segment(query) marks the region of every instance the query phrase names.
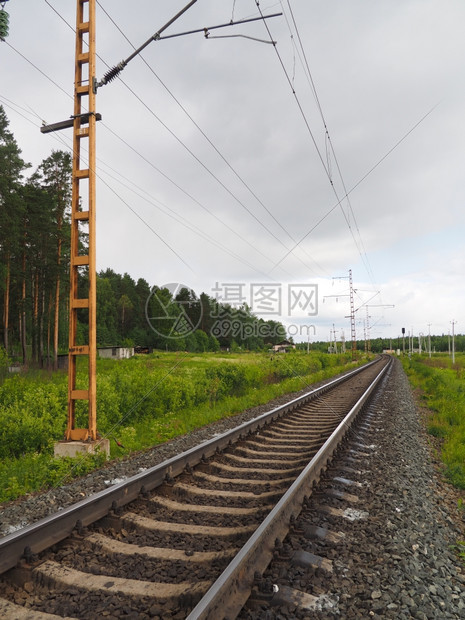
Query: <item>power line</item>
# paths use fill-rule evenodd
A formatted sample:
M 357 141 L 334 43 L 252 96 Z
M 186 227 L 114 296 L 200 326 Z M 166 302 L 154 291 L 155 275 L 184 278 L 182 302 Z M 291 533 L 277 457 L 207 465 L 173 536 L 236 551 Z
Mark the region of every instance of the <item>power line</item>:
M 140 57 L 143 62 L 166 91 L 190 120 L 201 134 L 233 173 L 266 211 L 279 227 L 292 239 L 291 235 L 288 232 L 277 219 L 274 215 L 254 192 L 244 179 L 240 175 L 212 141 L 191 115 L 185 107 L 168 87 L 145 59 L 142 55 Z M 101 3 L 97 0 L 98 5 L 128 43 L 135 49 L 135 47 L 119 26 L 103 7 Z
M 347 195 L 347 190 L 346 186 L 335 150 L 330 136 L 329 131 L 312 74 L 297 24 L 295 19 L 290 0 L 287 0 L 287 2 L 302 53 L 309 80 L 325 130 L 325 137 L 332 153 L 335 161 L 344 192 Z M 346 220 L 357 248 L 367 270 L 368 274 L 374 285 L 374 276 L 363 242 L 350 199 L 347 197 L 347 202 L 355 224 L 358 234 L 363 253 L 360 249 L 351 229 L 349 220 L 346 217 Z M 330 164 L 328 160 L 328 169 Z
M 300 112 L 308 132 L 315 147 L 316 151 L 330 183 L 332 185 L 332 180 L 317 143 L 312 131 L 308 120 L 293 85 L 281 56 L 274 43 L 274 49 L 280 64 Z M 274 41 L 270 30 L 265 20 L 263 18 L 263 22 L 271 41 Z M 260 8 L 259 0 L 255 0 L 260 15 L 264 18 L 264 16 Z
M 273 269 L 281 264 L 294 249 L 299 245 L 340 205 L 342 200 L 343 200 L 355 190 L 386 158 L 411 134 L 438 106 L 440 104 L 436 104 L 399 140 L 394 145 L 351 189 L 332 207 L 320 219 L 300 240 L 292 250 L 290 250 L 274 265 Z
M 226 158 L 208 136 L 191 115 L 185 107 L 168 87 L 141 54 L 140 56 L 142 61 L 162 86 L 206 140 L 237 178 L 264 209 L 287 236 L 295 243 L 295 239 L 274 215 L 257 195 Z M 137 49 L 123 31 L 98 0 L 97 4 L 105 14 L 118 31 L 134 50 Z M 287 249 L 286 245 L 273 233 L 239 200 L 239 203 L 258 223 Z M 310 259 L 321 269 L 323 269 L 312 257 L 305 252 Z M 298 260 L 302 262 L 306 268 L 310 267 L 304 263 L 301 258 L 297 256 Z
M 185 190 L 168 176 L 159 169 L 135 149 L 120 136 L 114 132 L 104 123 L 102 123 L 104 127 L 112 133 L 125 144 L 141 157 L 177 188 L 190 198 L 210 215 L 228 229 L 242 241 L 268 261 L 271 261 L 270 257 L 258 249 L 257 246 L 251 243 L 235 230 L 233 228 Z M 51 78 L 24 55 L 8 43 L 11 49 L 27 62 L 35 69 L 72 99 L 72 96 L 70 95 Z M 134 214 L 139 218 L 143 220 L 134 210 Z M 146 226 L 150 229 L 150 225 L 144 222 Z M 284 269 L 282 270 L 286 273 L 289 273 Z M 135 94 L 129 87 L 128 89 Z M 159 121 L 163 124 L 161 120 Z M 173 250 L 175 254 L 177 253 Z
M 210 243 L 233 258 L 241 262 L 249 268 L 266 278 L 269 276 L 244 259 L 242 256 L 238 255 L 205 233 L 197 227 L 189 223 L 172 209 L 152 197 L 144 190 L 128 179 L 121 173 L 99 159 L 99 164 L 106 166 L 118 176 L 113 176 L 107 173 L 112 179 L 118 182 L 125 187 L 172 219 L 203 239 Z M 36 122 L 32 120 L 17 110 L 17 108 L 35 116 L 36 118 L 41 119 L 41 116 L 31 108 L 30 111 L 10 100 L 2 95 L 0 97 L 5 105 L 37 128 Z M 125 202 L 119 194 L 112 190 L 123 203 L 153 232 L 154 232 L 149 223 L 144 220 L 144 218 Z M 72 153 L 72 148 L 63 136 L 55 134 L 52 137 L 61 144 Z M 122 184 L 121 178 L 131 183 L 142 192 L 147 193 L 149 199 L 143 196 L 123 183 Z M 98 178 L 109 188 L 108 184 L 102 179 L 100 174 L 97 173 Z M 156 202 L 159 202 L 168 212 L 164 211 Z M 176 254 L 176 251 L 170 246 L 167 247 Z M 186 264 L 184 260 L 178 255 L 181 261 Z M 156 232 L 157 238 L 161 238 Z
M 165 129 L 202 167 L 207 173 L 215 179 L 226 192 L 256 220 L 259 225 L 263 228 L 277 241 L 287 249 L 287 247 L 281 239 L 276 235 L 240 200 L 194 153 L 159 117 L 128 84 L 121 79 L 121 83 L 126 87 L 147 110 Z M 209 213 L 213 217 L 219 221 L 255 251 L 267 260 L 271 259 L 258 249 L 256 245 L 251 243 L 198 201 L 194 199 L 195 202 Z M 58 12 L 47 0 L 44 0 L 64 22 L 68 27 L 74 31 L 74 29 Z M 172 181 L 168 176 L 163 174 L 160 170 L 155 167 L 155 169 L 176 186 L 180 189 L 179 185 Z M 133 148 L 119 136 L 116 136 L 120 139 L 135 152 L 140 155 L 137 150 Z M 109 66 L 99 55 L 98 57 L 107 67 Z M 182 191 L 192 199 L 189 193 Z M 149 163 L 143 155 L 143 159 Z M 101 8 L 101 4 L 98 3 Z
M 276 235 L 248 208 L 195 154 L 160 118 L 142 99 L 128 84 L 121 80 L 122 84 L 126 87 L 147 110 L 164 128 L 197 162 L 217 182 L 247 213 L 278 242 L 286 247 L 280 238 Z M 198 129 L 224 161 L 242 182 L 241 178 L 199 127 L 187 113 L 183 106 L 181 107 Z M 179 105 L 181 105 L 166 87 L 160 79 L 156 76 L 167 91 Z M 119 26 L 118 29 L 132 47 L 134 47 L 131 41 L 123 34 Z M 113 19 L 104 11 L 114 24 L 116 25 Z M 101 2 L 97 2 L 98 6 L 102 8 Z M 271 215 L 268 209 L 261 203 L 266 210 Z M 144 60 L 145 64 L 148 65 Z
M 5 41 L 8 46 L 17 54 L 21 57 L 35 69 L 40 73 L 53 84 L 58 88 L 66 95 L 72 99 L 73 99 L 72 95 L 63 88 L 49 76 L 38 67 L 18 50 L 7 41 Z

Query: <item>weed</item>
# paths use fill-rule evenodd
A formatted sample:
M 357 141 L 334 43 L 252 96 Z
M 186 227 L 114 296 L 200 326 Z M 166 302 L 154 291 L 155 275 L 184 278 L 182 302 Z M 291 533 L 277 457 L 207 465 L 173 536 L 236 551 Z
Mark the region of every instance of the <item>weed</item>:
M 98 427 L 101 435 L 117 438 L 120 445 L 111 443 L 111 457 L 117 458 L 163 442 L 227 416 L 264 403 L 284 394 L 294 392 L 340 372 L 351 362 L 350 354 L 331 355 L 315 352 L 308 355 L 302 352 L 278 356 L 262 353 L 240 353 L 223 355 L 219 353 L 188 355 L 177 352 L 158 353 L 120 361 L 97 360 L 97 397 Z M 53 444 L 63 437 L 66 421 L 67 379 L 66 374 L 35 371 L 29 374 L 7 378 L 0 387 L 0 502 L 55 485 L 70 477 L 85 474 L 101 462 L 101 457 L 89 457 L 85 459 L 53 459 Z M 87 369 L 78 363 L 78 380 L 85 377 Z M 79 422 L 86 425 L 85 415 L 81 412 Z

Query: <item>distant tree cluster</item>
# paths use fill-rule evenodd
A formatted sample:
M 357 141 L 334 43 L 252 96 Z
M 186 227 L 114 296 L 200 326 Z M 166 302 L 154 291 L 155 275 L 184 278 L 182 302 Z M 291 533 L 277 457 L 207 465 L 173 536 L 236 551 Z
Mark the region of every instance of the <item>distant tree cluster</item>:
M 60 151 L 53 152 L 28 179 L 24 181 L 23 172 L 31 166 L 22 159 L 21 151 L 8 127 L 9 123 L 4 111 L 0 105 L 0 289 L 2 313 L 1 329 L 4 348 L 9 352 L 14 352 L 25 362 L 28 358 L 39 363 L 46 357 L 56 359 L 60 340 L 63 335 L 63 316 L 66 312 L 66 307 L 69 255 L 69 216 L 71 161 L 71 154 Z
M 386 350 L 390 349 L 403 351 L 403 341 L 401 336 L 394 338 L 377 338 L 370 340 L 369 348 L 372 353 L 381 353 Z M 452 338 L 450 334 L 443 335 L 431 335 L 431 348 L 432 352 L 446 352 L 451 351 L 452 343 Z M 459 334 L 454 337 L 454 347 L 456 352 L 465 352 L 465 335 Z M 311 349 L 323 352 L 328 352 L 329 343 L 326 341 L 318 341 L 310 344 Z M 421 336 L 421 350 L 423 354 L 428 353 L 429 342 L 427 333 Z M 357 340 L 356 345 L 357 351 L 365 352 L 368 348 L 368 343 L 363 340 Z M 419 351 L 418 337 L 416 334 L 413 345 L 415 352 Z M 307 343 L 299 343 L 296 348 L 307 349 Z M 345 343 L 346 350 L 350 350 L 352 345 L 350 341 Z M 405 336 L 405 350 L 408 354 L 408 340 Z M 338 343 L 338 349 L 340 352 L 341 343 Z
M 0 295 L 1 313 L 0 334 L 3 347 L 11 357 L 41 365 L 57 365 L 58 352 L 67 352 L 68 342 L 70 227 L 72 161 L 69 152 L 55 151 L 26 179 L 23 173 L 31 166 L 21 158 L 21 151 L 9 127 L 9 122 L 2 106 L 0 106 Z M 192 291 L 185 289 L 173 292 L 163 288 L 152 287 L 142 278 L 135 282 L 128 274 L 120 275 L 109 269 L 97 274 L 97 344 L 114 346 L 124 344 L 173 350 L 214 351 L 222 347 L 256 350 L 283 340 L 286 335 L 282 323 L 257 319 L 246 305 L 238 309 L 217 302 L 203 292 L 198 299 Z M 86 332 L 86 312 L 79 316 L 78 339 L 84 342 Z
M 142 278 L 136 282 L 127 274 L 121 275 L 108 268 L 97 275 L 97 328 L 98 342 L 102 345 L 131 344 L 169 350 L 186 350 L 196 352 L 215 351 L 221 348 L 258 350 L 282 340 L 287 336 L 283 325 L 276 321 L 265 321 L 254 316 L 246 305 L 238 309 L 226 304 L 221 304 L 203 292 L 198 297 L 191 289 L 182 288 L 172 291 L 167 288 L 152 287 Z

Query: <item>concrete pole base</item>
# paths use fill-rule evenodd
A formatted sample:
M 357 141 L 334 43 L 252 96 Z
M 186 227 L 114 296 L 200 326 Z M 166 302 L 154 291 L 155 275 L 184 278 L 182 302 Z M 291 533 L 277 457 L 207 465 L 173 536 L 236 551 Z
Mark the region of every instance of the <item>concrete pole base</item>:
M 95 454 L 103 452 L 108 459 L 110 455 L 110 439 L 101 439 L 94 441 L 63 441 L 57 442 L 54 446 L 54 457 L 75 457 L 88 454 Z

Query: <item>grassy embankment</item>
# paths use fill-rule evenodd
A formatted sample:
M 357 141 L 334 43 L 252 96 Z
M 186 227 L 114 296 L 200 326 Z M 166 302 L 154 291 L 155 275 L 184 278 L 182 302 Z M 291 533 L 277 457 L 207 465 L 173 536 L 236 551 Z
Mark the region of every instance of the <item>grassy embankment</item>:
M 431 412 L 427 421 L 427 429 L 430 434 L 442 440 L 441 456 L 445 466 L 446 475 L 452 484 L 461 489 L 465 489 L 465 354 L 456 354 L 455 365 L 447 354 L 435 354 L 432 358 L 416 356 L 403 359 L 403 366 L 413 387 L 420 390 L 421 398 L 424 405 Z
M 268 353 L 215 354 L 159 353 L 121 361 L 98 360 L 98 431 L 112 440 L 117 439 L 125 448 L 119 447 L 111 440 L 111 458 L 117 458 L 161 443 L 219 419 L 266 402 L 278 396 L 298 390 L 349 368 L 352 364 L 350 354 L 331 355 L 315 352 L 295 352 L 273 356 Z M 103 463 L 100 456 L 75 459 L 53 459 L 53 444 L 63 437 L 66 421 L 67 377 L 63 372 L 52 373 L 33 371 L 23 375 L 6 378 L 0 388 L 0 502 L 13 499 L 24 494 L 62 484 L 67 478 L 81 475 Z M 86 413 L 78 412 L 77 426 L 87 427 Z M 77 374 L 85 382 L 86 372 L 83 367 Z

